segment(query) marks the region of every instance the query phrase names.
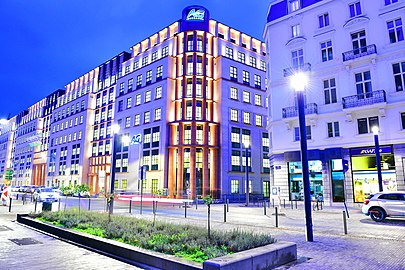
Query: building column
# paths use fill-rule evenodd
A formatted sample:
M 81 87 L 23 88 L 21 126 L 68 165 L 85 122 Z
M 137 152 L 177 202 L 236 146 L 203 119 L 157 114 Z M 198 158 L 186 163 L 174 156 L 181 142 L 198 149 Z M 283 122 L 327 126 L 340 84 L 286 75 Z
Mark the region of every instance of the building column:
M 172 148 L 169 148 L 168 153 L 168 157 L 169 161 L 168 164 L 168 186 L 169 194 L 170 198 L 173 198 L 175 193 L 175 189 L 176 173 L 176 149 Z
M 177 179 L 176 177 L 177 185 L 177 191 L 176 198 L 182 198 L 183 192 L 183 153 L 184 149 L 181 147 L 178 148 L 177 159 L 177 171 L 176 169 L 177 175 Z

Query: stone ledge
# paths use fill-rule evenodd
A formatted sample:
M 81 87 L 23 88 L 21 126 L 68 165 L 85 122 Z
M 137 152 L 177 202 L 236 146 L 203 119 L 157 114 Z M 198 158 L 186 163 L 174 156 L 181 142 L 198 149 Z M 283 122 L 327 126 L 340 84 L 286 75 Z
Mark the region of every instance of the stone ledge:
M 246 270 L 250 269 L 255 270 L 260 270 L 271 269 L 284 264 L 288 263 L 297 259 L 297 248 L 295 243 L 281 241 L 265 246 L 252 249 L 205 261 L 201 266 L 201 264 L 186 260 L 169 255 L 147 250 L 116 241 L 95 236 L 48 224 L 31 218 L 26 215 L 17 214 L 17 221 L 21 223 L 47 233 L 92 249 L 99 252 L 125 262 L 130 263 L 138 262 L 144 264 L 161 269 L 174 270 L 221 270 L 240 269 Z

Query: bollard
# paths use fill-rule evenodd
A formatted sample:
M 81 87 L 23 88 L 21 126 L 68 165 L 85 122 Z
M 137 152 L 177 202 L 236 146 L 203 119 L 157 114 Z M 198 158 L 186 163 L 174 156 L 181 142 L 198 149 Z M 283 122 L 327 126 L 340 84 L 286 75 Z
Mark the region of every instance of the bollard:
M 229 199 L 226 200 L 227 208 L 227 212 L 229 212 Z
M 344 230 L 344 234 L 347 234 L 347 225 L 346 214 L 344 210 L 343 212 L 343 220 Z
M 275 207 L 274 203 L 274 199 L 272 199 L 272 203 L 273 209 Z
M 198 208 L 198 197 L 196 195 L 196 211 Z
M 11 211 L 12 203 L 12 199 L 10 196 L 9 210 L 10 213 Z
M 293 209 L 293 201 L 290 201 L 291 209 Z
M 286 208 L 285 199 L 283 199 L 283 203 L 285 209 Z
M 37 200 L 35 200 L 35 206 L 34 211 L 36 214 L 37 210 Z
M 23 194 L 22 197 L 22 201 L 24 206 L 25 204 L 25 196 L 27 195 Z
M 92 210 L 91 209 L 91 199 L 89 196 L 88 207 L 88 211 Z
M 279 208 L 275 207 L 275 217 L 276 227 L 278 227 L 278 209 Z
M 263 205 L 264 207 L 263 206 L 264 214 L 265 215 L 267 215 L 266 210 L 266 202 L 265 200 Z
M 187 217 L 187 202 L 184 202 L 184 206 L 185 212 L 184 213 L 186 219 Z
M 18 198 L 19 194 L 17 192 L 16 196 L 16 200 L 18 200 Z
M 297 209 L 298 208 L 297 205 L 297 200 L 295 200 L 295 208 Z
M 58 202 L 58 211 L 60 211 L 60 203 L 61 201 L 59 197 Z
M 129 213 L 133 212 L 132 211 L 132 200 L 130 200 L 129 203 Z
M 224 204 L 224 222 L 226 222 L 226 211 L 227 213 L 226 208 L 226 204 Z

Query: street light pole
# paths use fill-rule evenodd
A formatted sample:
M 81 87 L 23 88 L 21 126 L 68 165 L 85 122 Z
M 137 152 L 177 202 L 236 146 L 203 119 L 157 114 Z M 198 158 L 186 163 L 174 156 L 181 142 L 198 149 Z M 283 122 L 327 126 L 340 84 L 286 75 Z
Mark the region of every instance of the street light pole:
M 248 161 L 248 157 L 249 143 L 247 142 L 244 143 L 245 149 L 245 176 L 246 180 L 245 184 L 246 200 L 246 206 L 249 206 L 249 176 Z
M 305 220 L 306 224 L 306 237 L 308 242 L 313 242 L 313 231 L 312 218 L 310 185 L 309 176 L 308 156 L 306 127 L 305 116 L 304 93 L 305 88 L 306 84 L 306 78 L 304 74 L 298 73 L 293 76 L 292 80 L 292 84 L 297 94 L 298 111 L 299 121 L 300 138 L 301 150 L 302 174 L 303 179 L 304 199 Z
M 118 144 L 118 138 L 117 134 L 119 131 L 120 127 L 118 124 L 114 124 L 112 127 L 113 138 L 112 141 L 113 141 L 112 146 L 112 158 L 111 162 L 110 183 L 110 191 L 109 200 L 110 198 L 109 213 L 113 214 L 114 195 L 115 181 L 115 175 L 116 155 L 116 148 Z
M 377 170 L 378 178 L 379 191 L 382 192 L 383 190 L 382 174 L 381 169 L 381 161 L 380 152 L 379 139 L 379 135 L 378 137 L 379 130 L 378 126 L 373 126 L 372 129 L 374 136 L 375 147 L 376 161 Z

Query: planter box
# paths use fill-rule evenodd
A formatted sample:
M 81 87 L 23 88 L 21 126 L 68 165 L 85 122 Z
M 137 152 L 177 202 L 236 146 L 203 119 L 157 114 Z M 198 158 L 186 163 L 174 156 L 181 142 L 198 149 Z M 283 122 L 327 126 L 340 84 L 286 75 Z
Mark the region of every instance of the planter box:
M 277 242 L 273 244 L 217 258 L 205 261 L 202 265 L 197 263 L 179 258 L 174 256 L 147 250 L 116 241 L 95 236 L 56 226 L 33 219 L 26 215 L 17 214 L 17 220 L 18 222 L 58 237 L 95 250 L 109 256 L 128 263 L 132 263 L 137 262 L 161 269 L 174 270 L 214 270 L 241 269 L 245 270 L 252 269 L 252 270 L 269 269 L 288 263 L 297 259 L 297 249 L 295 243 L 285 242 Z

